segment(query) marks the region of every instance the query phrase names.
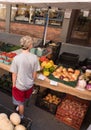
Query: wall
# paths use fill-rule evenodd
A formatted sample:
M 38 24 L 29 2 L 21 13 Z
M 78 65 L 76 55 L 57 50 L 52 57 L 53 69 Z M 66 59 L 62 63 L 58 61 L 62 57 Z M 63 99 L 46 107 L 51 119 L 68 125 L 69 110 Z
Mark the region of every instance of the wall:
M 5 22 L 0 21 L 0 32 L 4 32 L 5 30 Z
M 43 36 L 44 27 L 42 26 L 33 25 L 27 24 L 27 27 L 26 24 L 15 23 L 11 23 L 11 28 L 10 26 L 11 30 L 10 33 L 25 35 L 27 34 L 33 37 L 40 38 L 44 37 Z M 68 52 L 76 54 L 79 54 L 80 58 L 80 60 L 84 60 L 86 58 L 91 56 L 91 47 L 82 46 L 69 44 L 70 43 L 62 43 L 61 49 L 60 50 L 60 54 L 63 52 Z M 61 31 L 63 31 L 59 28 L 55 28 L 49 27 L 48 29 L 47 36 L 47 40 L 55 40 L 53 41 L 57 42 L 61 41 L 60 37 L 61 35 Z M 0 22 L 0 31 L 5 31 L 5 22 Z
M 23 35 L 29 35 L 36 38 L 42 38 L 43 37 L 44 27 L 45 26 L 40 26 L 28 24 L 20 23 L 16 23 L 12 22 L 10 26 L 10 33 L 18 34 Z M 48 27 L 47 32 L 47 38 L 45 39 L 50 40 L 52 40 L 56 42 L 61 41 L 60 37 L 61 35 L 61 28 L 52 27 Z M 0 22 L 0 31 L 5 31 L 5 22 L 1 21 Z

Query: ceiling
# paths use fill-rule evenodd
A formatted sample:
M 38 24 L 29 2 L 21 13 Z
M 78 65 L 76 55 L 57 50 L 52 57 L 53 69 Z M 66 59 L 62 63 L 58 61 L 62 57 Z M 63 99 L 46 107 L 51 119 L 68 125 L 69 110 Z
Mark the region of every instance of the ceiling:
M 0 0 L 0 3 L 3 3 L 8 4 L 6 3 L 15 4 L 23 4 L 21 3 L 25 4 L 29 4 L 34 7 L 42 8 L 47 7 L 56 7 L 64 9 L 91 9 L 91 0 L 74 0 L 76 1 L 72 0 Z

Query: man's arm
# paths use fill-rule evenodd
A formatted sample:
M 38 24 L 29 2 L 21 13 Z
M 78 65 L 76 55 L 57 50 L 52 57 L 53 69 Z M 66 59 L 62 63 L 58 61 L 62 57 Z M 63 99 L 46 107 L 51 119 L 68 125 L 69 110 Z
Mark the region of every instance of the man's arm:
M 16 85 L 17 74 L 16 73 L 12 73 L 12 84 L 14 88 Z
M 34 81 L 37 76 L 37 72 L 34 72 L 33 75 Z

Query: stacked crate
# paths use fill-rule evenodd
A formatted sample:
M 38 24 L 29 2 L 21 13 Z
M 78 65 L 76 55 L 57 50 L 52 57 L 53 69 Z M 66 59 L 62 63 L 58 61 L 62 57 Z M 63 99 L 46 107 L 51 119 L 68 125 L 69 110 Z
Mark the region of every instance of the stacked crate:
M 45 90 L 41 93 L 41 92 L 38 93 L 36 103 L 35 102 L 36 106 L 37 106 L 41 108 L 46 111 L 51 112 L 49 113 L 55 114 L 58 106 L 59 104 L 59 102 L 60 104 L 62 100 L 65 96 L 65 94 L 63 93 L 58 92 L 53 90 L 47 89 Z
M 62 102 L 58 107 L 56 113 L 56 118 L 60 121 L 61 121 L 70 126 L 76 129 L 77 130 L 81 129 L 80 128 L 84 118 L 87 111 L 87 109 L 89 105 L 89 101 L 78 98 L 77 97 L 68 95 Z
M 59 63 L 63 65 L 68 67 L 77 68 L 79 65 L 79 55 L 77 54 L 69 53 L 67 52 L 63 52 L 59 57 Z

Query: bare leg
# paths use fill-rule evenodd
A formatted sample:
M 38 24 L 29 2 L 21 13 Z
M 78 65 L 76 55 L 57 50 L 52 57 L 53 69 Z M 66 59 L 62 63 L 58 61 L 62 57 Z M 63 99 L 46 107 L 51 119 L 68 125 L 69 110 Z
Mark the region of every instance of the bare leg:
M 24 105 L 22 104 L 23 105 L 19 105 L 19 113 L 22 117 L 24 114 Z

